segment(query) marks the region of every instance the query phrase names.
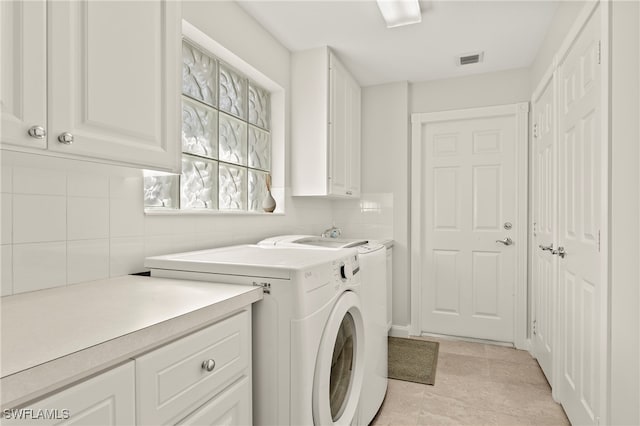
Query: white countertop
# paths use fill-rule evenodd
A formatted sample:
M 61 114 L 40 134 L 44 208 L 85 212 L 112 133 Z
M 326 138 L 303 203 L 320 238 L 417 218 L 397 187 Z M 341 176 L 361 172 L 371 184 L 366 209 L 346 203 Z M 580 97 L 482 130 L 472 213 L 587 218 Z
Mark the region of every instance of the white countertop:
M 1 405 L 3 409 L 17 406 L 124 361 L 210 324 L 262 298 L 262 290 L 256 287 L 136 276 L 126 276 L 0 298 L 1 331 L 0 368 Z

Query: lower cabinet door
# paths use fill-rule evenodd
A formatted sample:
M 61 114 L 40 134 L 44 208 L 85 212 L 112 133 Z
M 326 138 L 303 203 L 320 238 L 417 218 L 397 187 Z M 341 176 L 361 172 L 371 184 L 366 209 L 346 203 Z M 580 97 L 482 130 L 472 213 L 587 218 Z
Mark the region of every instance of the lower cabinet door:
M 77 425 L 125 426 L 135 424 L 135 386 L 134 361 L 101 374 L 20 409 L 3 411 L 2 425 L 56 425 L 60 424 Z
M 248 425 L 252 424 L 252 414 L 251 391 L 250 381 L 248 377 L 244 376 L 220 394 L 208 402 L 189 416 L 177 424 L 183 425 L 223 425 L 227 426 L 240 425 Z
M 235 315 L 148 353 L 136 359 L 137 420 L 140 425 L 162 425 L 175 424 L 176 420 L 183 418 L 248 373 L 251 367 L 251 320 L 249 311 L 245 310 Z

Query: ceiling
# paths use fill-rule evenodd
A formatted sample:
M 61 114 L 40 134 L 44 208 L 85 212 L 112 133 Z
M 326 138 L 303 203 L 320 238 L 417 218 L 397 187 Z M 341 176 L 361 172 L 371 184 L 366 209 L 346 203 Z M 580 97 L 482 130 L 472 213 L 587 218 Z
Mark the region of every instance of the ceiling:
M 292 52 L 326 45 L 331 46 L 362 86 L 398 81 L 416 82 L 526 67 L 531 65 L 543 40 L 558 3 L 544 0 L 460 1 L 455 0 L 421 1 L 422 23 L 413 25 L 387 29 L 375 1 L 371 0 L 350 1 L 346 0 L 321 1 L 305 0 L 283 1 L 261 0 L 239 0 L 241 7 L 252 16 Z M 458 56 L 484 50 L 484 62 L 461 67 L 455 64 Z

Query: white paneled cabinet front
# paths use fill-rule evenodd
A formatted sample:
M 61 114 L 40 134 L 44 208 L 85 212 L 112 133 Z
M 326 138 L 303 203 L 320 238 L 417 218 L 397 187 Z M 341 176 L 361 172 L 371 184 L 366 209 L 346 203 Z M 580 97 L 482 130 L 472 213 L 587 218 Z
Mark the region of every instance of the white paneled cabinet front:
M 1 75 L 0 99 L 2 122 L 1 142 L 38 149 L 46 148 L 46 139 L 43 133 L 46 125 L 46 30 L 46 5 L 44 1 L 0 1 L 0 59 Z M 28 133 L 33 126 L 32 137 Z
M 3 2 L 2 97 L 3 125 L 12 124 L 3 131 L 2 140 L 4 148 L 15 146 L 46 149 L 48 153 L 62 153 L 68 156 L 87 157 L 126 165 L 177 171 L 179 145 L 180 11 L 179 1 L 77 1 Z M 39 126 L 46 132 L 46 136 L 28 133 L 32 126 Z M 38 27 L 34 33 L 31 29 L 34 19 Z M 4 75 L 6 70 L 12 71 L 8 76 Z
M 361 97 L 361 90 L 357 82 L 329 48 L 324 47 L 292 54 L 292 185 L 294 196 L 360 197 Z
M 231 425 L 248 425 L 252 424 L 251 394 L 251 385 L 248 377 L 244 377 L 229 388 L 206 404 L 191 415 L 181 421 L 179 425 L 189 426 L 193 425 L 204 426 Z
M 251 315 L 247 309 L 229 318 L 151 352 L 136 359 L 136 385 L 137 419 L 140 425 L 152 424 L 156 425 L 173 424 L 182 420 L 187 424 L 204 424 L 222 418 L 234 420 L 223 424 L 247 424 L 251 418 Z M 242 408 L 242 414 L 237 413 L 238 408 Z
M 34 424 L 43 425 L 66 424 L 89 425 L 131 425 L 135 423 L 135 386 L 134 361 L 128 363 L 108 371 L 27 406 L 11 415 L 2 419 L 2 425 L 19 425 Z M 9 413 L 15 412 L 9 409 Z

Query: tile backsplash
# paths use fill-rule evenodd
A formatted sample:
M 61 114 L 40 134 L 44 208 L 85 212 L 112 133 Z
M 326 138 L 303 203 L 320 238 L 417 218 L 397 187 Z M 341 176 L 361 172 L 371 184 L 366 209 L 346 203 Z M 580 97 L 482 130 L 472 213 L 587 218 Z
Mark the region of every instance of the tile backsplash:
M 376 239 L 393 239 L 393 193 L 362 193 L 360 199 L 354 200 L 335 200 L 332 202 L 333 208 L 333 223 L 343 231 L 342 237 Z
M 146 256 L 235 244 L 255 242 L 269 236 L 292 233 L 319 234 L 332 223 L 333 207 L 329 200 L 286 197 L 286 214 L 269 216 L 257 215 L 145 215 L 143 204 L 143 178 L 140 170 L 102 164 L 2 150 L 1 211 L 2 296 L 123 275 L 143 270 L 143 261 Z

